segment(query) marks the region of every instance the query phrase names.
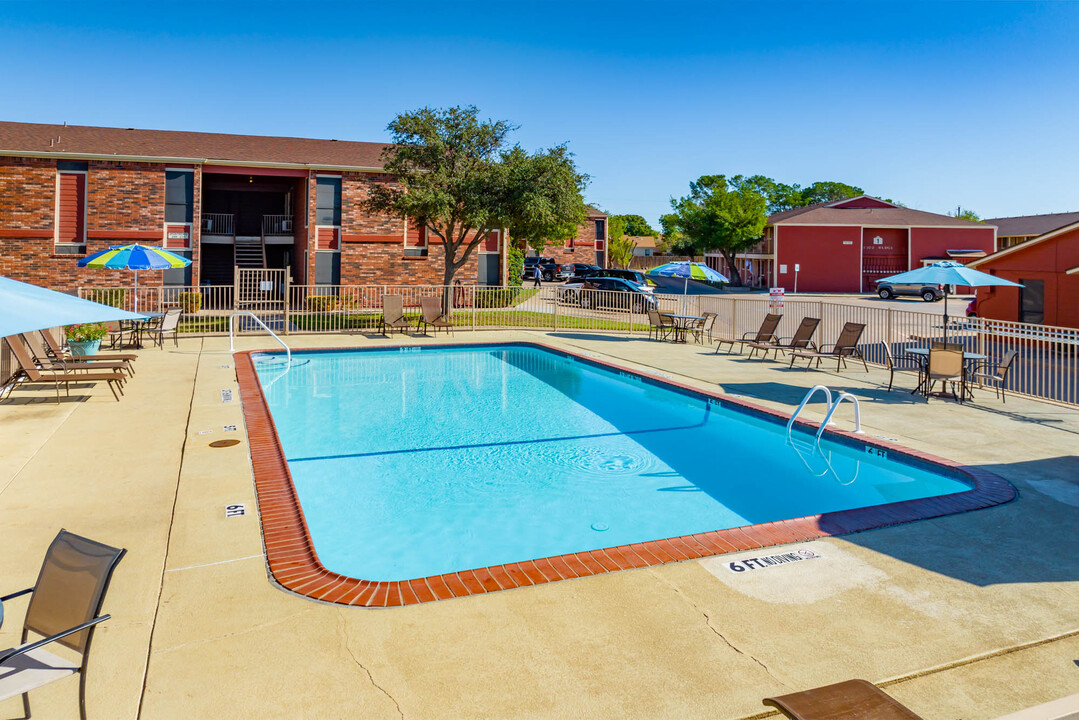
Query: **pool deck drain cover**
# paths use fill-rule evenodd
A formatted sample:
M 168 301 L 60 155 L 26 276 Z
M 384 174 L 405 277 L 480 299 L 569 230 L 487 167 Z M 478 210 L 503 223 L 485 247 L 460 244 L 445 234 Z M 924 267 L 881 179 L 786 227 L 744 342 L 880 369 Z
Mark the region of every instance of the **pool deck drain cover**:
M 210 442 L 209 447 L 218 448 L 231 447 L 239 444 L 241 442 L 237 439 L 226 439 Z

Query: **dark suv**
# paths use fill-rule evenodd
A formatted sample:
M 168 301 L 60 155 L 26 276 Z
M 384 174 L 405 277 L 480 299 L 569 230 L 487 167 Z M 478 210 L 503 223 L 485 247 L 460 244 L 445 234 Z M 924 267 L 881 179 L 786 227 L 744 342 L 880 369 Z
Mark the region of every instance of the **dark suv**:
M 532 279 L 534 276 L 534 268 L 538 265 L 540 269 L 542 279 L 545 281 L 552 281 L 561 268 L 551 258 L 543 257 L 525 257 L 524 264 L 521 275 L 522 279 Z
M 562 265 L 557 277 L 562 279 L 569 280 L 573 278 L 581 279 L 590 276 L 600 270 L 598 266 L 580 263 L 571 263 Z

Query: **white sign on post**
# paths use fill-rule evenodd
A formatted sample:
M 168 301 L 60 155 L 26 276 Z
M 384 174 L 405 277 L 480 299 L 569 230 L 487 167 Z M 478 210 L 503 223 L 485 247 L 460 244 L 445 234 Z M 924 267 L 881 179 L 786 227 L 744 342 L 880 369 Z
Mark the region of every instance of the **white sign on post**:
M 782 309 L 784 304 L 784 298 L 785 290 L 781 287 L 774 287 L 770 289 L 769 295 L 771 311 L 774 313 Z

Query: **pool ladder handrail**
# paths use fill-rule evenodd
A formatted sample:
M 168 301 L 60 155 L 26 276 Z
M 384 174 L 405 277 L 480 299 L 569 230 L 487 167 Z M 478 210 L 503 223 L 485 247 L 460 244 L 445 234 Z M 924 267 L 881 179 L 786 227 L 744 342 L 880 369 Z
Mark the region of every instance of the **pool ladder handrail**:
M 253 312 L 247 311 L 238 311 L 230 314 L 229 319 L 230 352 L 235 352 L 234 341 L 234 319 L 239 316 L 244 315 L 249 316 L 281 345 L 285 349 L 287 356 L 287 367 L 290 368 L 292 360 L 291 349 L 282 341 L 280 337 L 276 334 L 258 317 Z
M 797 417 L 815 393 L 819 391 L 824 393 L 828 407 L 825 418 L 818 428 L 815 440 L 818 445 L 825 428 L 830 425 L 834 425 L 833 415 L 843 400 L 847 400 L 854 405 L 855 413 L 855 427 L 854 434 L 865 434 L 861 427 L 860 418 L 860 405 L 857 397 L 845 391 L 840 391 L 833 401 L 833 396 L 829 388 L 823 385 L 814 385 L 806 394 L 796 410 L 789 419 L 786 430 L 789 443 L 792 437 L 792 430 Z

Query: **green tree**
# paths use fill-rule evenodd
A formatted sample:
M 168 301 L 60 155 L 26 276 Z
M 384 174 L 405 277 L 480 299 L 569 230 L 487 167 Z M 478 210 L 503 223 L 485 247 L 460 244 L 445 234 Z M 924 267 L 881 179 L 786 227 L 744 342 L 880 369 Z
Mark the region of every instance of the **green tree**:
M 797 184 L 791 185 L 780 183 L 761 174 L 742 179 L 739 185 L 756 191 L 767 199 L 767 213 L 771 214 L 809 205 L 826 202 L 832 202 L 865 194 L 861 188 L 833 181 L 818 181 L 804 188 Z
M 803 206 L 827 202 L 833 202 L 866 194 L 862 188 L 833 181 L 817 181 L 800 191 L 802 203 L 798 206 Z
M 974 210 L 965 209 L 958 205 L 954 213 L 948 213 L 953 217 L 965 219 L 974 222 L 982 222 L 982 220 L 978 214 Z
M 450 289 L 455 275 L 490 233 L 505 228 L 518 232 L 520 240 L 531 241 L 562 233 L 585 217 L 581 193 L 588 178 L 576 171 L 571 154 L 562 146 L 530 154 L 518 147 L 507 147 L 507 137 L 514 128 L 506 121 L 480 121 L 475 106 L 439 109 L 427 108 L 397 116 L 388 126 L 393 142 L 382 152 L 383 167 L 394 181 L 374 184 L 363 206 L 369 211 L 417 220 L 443 242 L 445 305 L 448 309 L 453 296 Z
M 627 224 L 623 215 L 611 215 L 608 222 L 608 240 L 609 244 L 608 257 L 615 266 L 624 268 L 628 267 L 635 244 L 630 238 L 630 234 L 627 230 Z
M 612 224 L 617 220 L 623 221 L 625 235 L 633 236 L 650 236 L 654 237 L 658 234 L 642 216 L 634 214 L 621 214 L 609 216 Z
M 529 154 L 517 145 L 502 154 L 500 170 L 503 177 L 504 201 L 507 228 L 511 237 L 540 253 L 552 242 L 561 242 L 575 235 L 578 226 L 587 220 L 587 211 L 582 194 L 588 178 L 576 170 L 571 152 L 563 145 Z
M 758 242 L 766 223 L 767 198 L 759 192 L 755 183 L 749 183 L 740 175 L 729 179 L 722 175 L 703 176 L 690 184 L 690 194 L 680 199 L 671 201 L 674 217 L 666 216 L 680 236 L 676 244 L 694 254 L 703 254 L 708 250 L 717 250 L 723 255 L 732 271 L 734 285 L 742 285 L 741 275 L 733 256 Z
M 678 215 L 674 213 L 670 213 L 661 216 L 660 221 L 662 237 L 662 244 L 669 252 L 674 253 L 680 252 L 683 238 L 678 226 Z

